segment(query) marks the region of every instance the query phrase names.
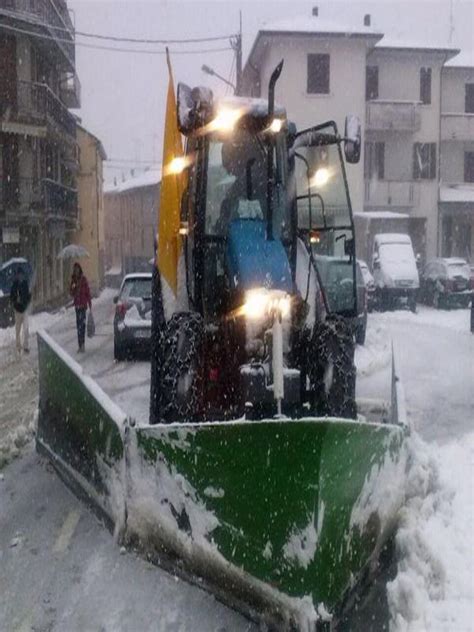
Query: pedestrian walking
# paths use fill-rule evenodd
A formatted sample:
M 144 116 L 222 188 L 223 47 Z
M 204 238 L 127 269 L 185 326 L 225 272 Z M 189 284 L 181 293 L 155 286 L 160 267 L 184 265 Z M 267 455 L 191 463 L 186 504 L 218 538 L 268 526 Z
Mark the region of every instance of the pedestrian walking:
M 31 295 L 27 279 L 22 268 L 16 270 L 15 278 L 11 287 L 10 298 L 14 310 L 15 320 L 16 348 L 20 355 L 22 348 L 25 353 L 29 353 L 29 337 L 28 314 L 28 309 L 31 299 Z
M 76 315 L 76 324 L 78 340 L 78 353 L 84 352 L 85 348 L 86 316 L 87 308 L 92 309 L 91 296 L 88 282 L 79 263 L 74 263 L 70 287 L 70 293 L 73 298 Z

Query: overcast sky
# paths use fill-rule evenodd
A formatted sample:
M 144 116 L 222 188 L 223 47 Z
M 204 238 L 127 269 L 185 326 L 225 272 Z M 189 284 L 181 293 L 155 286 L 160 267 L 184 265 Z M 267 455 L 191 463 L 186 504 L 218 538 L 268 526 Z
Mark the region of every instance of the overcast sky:
M 160 0 L 67 0 L 75 16 L 76 30 L 117 36 L 159 39 L 202 37 L 235 33 L 239 27 L 239 10 L 242 10 L 244 54 L 244 62 L 259 28 L 266 22 L 299 14 L 310 15 L 312 7 L 318 4 L 320 17 L 361 25 L 364 13 L 372 14 L 372 25 L 391 37 L 414 39 L 428 43 L 449 44 L 451 6 L 453 17 L 453 45 L 465 50 L 473 48 L 474 16 L 474 2 L 470 0 L 379 0 L 370 2 L 334 0 L 308 2 L 301 0 L 286 1 L 264 0 L 241 1 L 229 0 L 202 1 Z M 164 56 L 104 51 L 78 46 L 76 51 L 78 72 L 82 86 L 82 107 L 79 113 L 85 125 L 102 140 L 109 158 L 131 160 L 161 160 L 164 113 L 168 75 Z M 218 92 L 225 92 L 225 85 L 201 72 L 203 62 L 228 78 L 232 70 L 233 50 L 220 52 L 195 53 L 191 55 L 171 55 L 175 81 L 208 85 Z M 222 48 L 228 45 L 226 41 L 184 46 L 170 45 L 171 50 Z M 111 46 L 108 42 L 85 39 L 78 36 L 76 41 Z M 106 179 L 121 175 L 120 170 L 107 168 Z M 150 48 L 159 51 L 164 47 L 157 45 Z M 117 46 L 130 47 L 127 43 Z

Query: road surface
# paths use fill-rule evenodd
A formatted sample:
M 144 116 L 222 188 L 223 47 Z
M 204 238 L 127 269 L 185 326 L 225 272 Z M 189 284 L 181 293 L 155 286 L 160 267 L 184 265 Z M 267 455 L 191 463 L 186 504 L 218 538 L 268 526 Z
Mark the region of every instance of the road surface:
M 74 631 L 126 632 L 161 630 L 225 631 L 256 630 L 254 625 L 217 602 L 209 594 L 174 577 L 128 552 L 122 554 L 110 534 L 66 488 L 45 463 L 30 448 L 24 455 L 2 470 L 0 484 L 0 630 L 45 632 Z M 399 354 L 407 399 L 410 421 L 426 440 L 440 444 L 473 431 L 474 389 L 474 338 L 468 331 L 468 312 L 447 313 L 421 308 L 418 315 L 399 312 L 370 315 L 366 347 L 357 351 L 359 372 L 358 391 L 364 397 L 390 397 L 390 338 L 394 339 Z M 73 310 L 66 310 L 52 319 L 51 334 L 129 415 L 146 422 L 148 413 L 149 362 L 114 363 L 112 338 L 113 292 L 107 290 L 94 305 L 97 334 L 92 340 L 86 340 L 86 354 L 78 354 Z M 0 345 L 0 398 L 8 404 L 0 409 L 0 424 L 11 426 L 18 422 L 24 442 L 27 438 L 36 401 L 37 355 L 34 349 L 28 358 L 16 359 L 11 349 Z M 385 625 L 379 618 L 371 622 L 363 614 L 346 629 L 379 632 Z M 376 600 L 385 601 L 384 587 L 380 585 L 369 600 L 369 612 Z

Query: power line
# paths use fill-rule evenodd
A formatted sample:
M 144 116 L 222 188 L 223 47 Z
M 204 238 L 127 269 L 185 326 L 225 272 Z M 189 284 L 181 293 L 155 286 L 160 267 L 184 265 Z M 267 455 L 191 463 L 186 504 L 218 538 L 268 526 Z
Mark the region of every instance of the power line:
M 0 29 L 19 33 L 42 39 L 51 40 L 68 44 L 74 46 L 98 50 L 103 50 L 115 52 L 160 55 L 166 55 L 166 50 L 144 50 L 129 48 L 110 47 L 80 42 L 76 42 L 73 40 L 35 33 L 27 30 L 1 24 Z M 229 47 L 193 50 L 171 50 L 169 54 L 176 55 L 199 54 L 209 53 L 223 52 L 231 49 L 230 45 Z
M 105 161 L 105 162 L 110 163 L 123 163 L 128 164 L 132 163 L 143 164 L 156 164 L 156 161 L 150 160 L 140 160 L 119 158 L 115 159 L 111 158 Z
M 76 36 L 77 35 L 89 38 L 130 43 L 153 44 L 176 44 L 199 43 L 216 41 L 229 40 L 238 34 L 233 33 L 228 35 L 222 35 L 197 38 L 163 39 L 137 38 L 109 35 L 73 30 Z M 39 21 L 30 23 L 37 25 L 48 27 L 56 31 L 71 33 L 72 30 L 64 27 L 55 26 L 45 22 Z M 13 17 L 24 19 L 25 16 L 15 11 L 2 10 L 1 13 Z

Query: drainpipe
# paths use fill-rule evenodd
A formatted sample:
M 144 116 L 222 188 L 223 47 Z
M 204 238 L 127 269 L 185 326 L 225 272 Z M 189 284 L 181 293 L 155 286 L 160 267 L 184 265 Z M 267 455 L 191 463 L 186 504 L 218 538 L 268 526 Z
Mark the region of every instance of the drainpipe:
M 437 246 L 436 255 L 441 257 L 441 245 L 442 241 L 441 230 L 441 222 L 440 199 L 441 170 L 441 141 L 442 113 L 442 92 L 443 68 L 449 56 L 445 53 L 440 72 L 439 93 L 439 132 L 438 155 L 438 193 L 437 216 Z

